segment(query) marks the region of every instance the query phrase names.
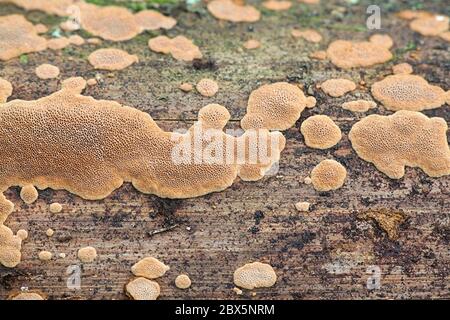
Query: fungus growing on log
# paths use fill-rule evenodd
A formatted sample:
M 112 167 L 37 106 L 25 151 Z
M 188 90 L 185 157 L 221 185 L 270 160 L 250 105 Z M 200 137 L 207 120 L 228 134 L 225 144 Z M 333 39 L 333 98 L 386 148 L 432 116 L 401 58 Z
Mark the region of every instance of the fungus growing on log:
M 262 4 L 266 9 L 276 11 L 282 11 L 287 10 L 292 7 L 292 3 L 291 1 L 279 0 L 267 0 L 269 1 L 264 1 Z
M 343 109 L 348 110 L 354 112 L 366 112 L 369 110 L 377 107 L 377 105 L 375 102 L 366 100 L 355 100 L 357 101 L 352 101 L 343 103 L 342 106 Z
M 320 162 L 311 172 L 311 181 L 314 188 L 318 191 L 323 192 L 327 191 L 336 190 L 343 186 L 347 175 L 346 169 L 343 165 L 338 162 L 334 160 L 327 159 Z
M 165 36 L 159 36 L 149 40 L 148 45 L 151 50 L 160 53 L 166 54 L 170 54 L 177 60 L 188 61 L 192 61 L 195 59 L 202 59 L 202 54 L 198 47 L 189 39 L 183 36 L 178 36 L 172 39 Z
M 190 278 L 186 275 L 185 274 L 181 274 L 176 277 L 175 282 L 176 287 L 180 289 L 187 289 L 191 286 L 191 282 Z
M 90 246 L 88 246 L 79 249 L 77 255 L 81 262 L 86 263 L 90 263 L 94 261 L 97 257 L 97 252 L 95 248 Z
M 308 147 L 320 149 L 325 149 L 330 148 L 335 145 L 339 142 L 342 136 L 340 128 L 334 123 L 332 119 L 325 115 L 316 115 L 307 118 L 301 125 L 300 130 L 305 139 L 305 143 Z
M 308 29 L 302 30 L 294 29 L 291 31 L 291 35 L 296 38 L 302 38 L 309 42 L 316 43 L 320 43 L 318 42 L 322 41 L 322 37 L 320 33 L 312 29 Z
M 355 90 L 356 89 L 356 85 L 353 81 L 345 79 L 329 79 L 320 85 L 321 89 L 327 94 L 333 97 L 340 97 L 351 91 Z
M 112 71 L 117 70 L 121 70 L 139 61 L 138 57 L 135 55 L 131 55 L 124 51 L 119 49 L 107 48 L 105 49 L 99 49 L 91 53 L 88 58 L 89 63 L 94 66 L 95 69 L 107 70 Z
M 234 22 L 255 22 L 259 20 L 261 15 L 259 11 L 255 7 L 248 5 L 240 5 L 236 4 L 231 0 L 214 0 L 209 2 L 207 6 L 208 11 L 217 19 L 229 21 Z
M 409 74 L 413 73 L 413 69 L 411 65 L 407 63 L 399 63 L 401 64 L 394 65 L 392 68 L 392 70 L 394 74 Z
M 211 97 L 215 95 L 219 89 L 219 87 L 216 81 L 209 79 L 204 78 L 206 79 L 202 79 L 197 83 L 196 88 L 199 93 L 203 96 L 207 97 Z
M 24 291 L 25 292 L 20 292 L 13 294 L 8 297 L 8 300 L 26 300 L 30 301 L 35 300 L 45 300 L 45 298 L 39 293 L 38 292 Z
M 159 297 L 160 293 L 160 288 L 159 284 L 155 282 L 142 277 L 140 277 L 131 281 L 126 285 L 125 289 L 128 296 L 134 300 L 155 300 Z
M 425 36 L 437 36 L 442 33 L 448 31 L 449 27 L 449 18 L 445 16 L 441 15 L 432 15 L 434 16 L 418 18 L 410 22 L 410 28 L 415 31 Z
M 11 96 L 13 89 L 13 88 L 10 82 L 4 79 L 0 78 L 0 103 L 3 103 L 7 101 L 7 98 Z
M 157 11 L 151 10 L 143 10 L 134 15 L 137 24 L 142 28 L 140 29 L 145 30 L 171 29 L 175 26 L 177 22 L 174 18 L 165 16 Z
M 247 289 L 251 290 L 255 288 L 272 287 L 276 282 L 277 278 L 276 274 L 271 265 L 264 263 L 256 262 L 245 264 L 245 265 L 235 270 L 234 275 L 234 282 L 236 286 Z
M 38 77 L 38 78 L 46 80 L 47 79 L 52 79 L 58 77 L 60 73 L 60 71 L 58 67 L 48 64 L 41 64 L 43 65 L 39 65 L 35 70 L 35 72 Z
M 164 275 L 171 268 L 157 259 L 152 257 L 147 257 L 137 262 L 137 263 L 132 266 L 131 270 L 134 275 L 138 277 L 143 277 L 149 279 L 155 279 L 160 277 Z
M 34 186 L 30 184 L 26 184 L 28 185 L 23 186 L 20 192 L 20 196 L 23 201 L 27 204 L 31 204 L 35 202 L 37 200 L 38 196 L 38 192 Z

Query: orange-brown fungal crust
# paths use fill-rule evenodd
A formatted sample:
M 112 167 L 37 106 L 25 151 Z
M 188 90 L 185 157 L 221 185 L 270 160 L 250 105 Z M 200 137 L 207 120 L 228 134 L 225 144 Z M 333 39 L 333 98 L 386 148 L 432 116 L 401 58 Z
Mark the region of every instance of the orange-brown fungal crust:
M 35 29 L 38 34 L 42 34 L 48 32 L 48 27 L 43 24 L 36 24 L 35 27 Z
M 209 79 L 204 78 L 206 79 L 202 79 L 197 83 L 196 88 L 199 93 L 203 96 L 207 97 L 211 97 L 215 95 L 218 91 L 219 87 L 216 81 Z
M 394 74 L 409 74 L 413 73 L 413 69 L 411 65 L 407 63 L 399 63 L 401 64 L 397 64 L 392 67 L 392 70 Z
M 0 165 L 4 170 L 0 171 L 0 192 L 11 186 L 35 185 L 39 188 L 65 189 L 86 199 L 103 199 L 125 182 L 131 182 L 139 191 L 169 198 L 188 198 L 226 189 L 240 173 L 246 174 L 246 169 L 252 168 L 258 172 L 257 178 L 261 178 L 279 158 L 280 153 L 284 148 L 285 139 L 280 132 L 256 131 L 260 139 L 268 144 L 267 158 L 254 161 L 247 155 L 241 160 L 229 156 L 238 145 L 248 143 L 252 137 L 251 132 L 239 137 L 233 137 L 222 132 L 223 126 L 229 118 L 228 110 L 218 105 L 202 109 L 200 118 L 186 134 L 167 132 L 161 130 L 149 115 L 136 109 L 120 105 L 114 101 L 98 100 L 80 94 L 87 84 L 83 78 L 71 78 L 64 81 L 61 90 L 49 96 L 33 101 L 14 100 L 3 104 L 0 110 L 0 141 L 3 156 Z M 205 128 L 217 128 L 217 143 L 226 145 L 221 152 L 212 152 L 210 132 L 201 131 Z M 255 143 L 256 150 L 267 147 Z M 194 147 L 188 144 L 196 140 Z
M 345 79 L 329 79 L 320 85 L 321 89 L 327 94 L 333 97 L 340 97 L 351 91 L 355 90 L 356 89 L 356 85 L 353 81 Z
M 183 274 L 176 276 L 175 283 L 176 287 L 180 289 L 188 289 L 191 285 L 191 281 L 188 275 Z
M 54 38 L 47 41 L 47 47 L 52 50 L 60 50 L 70 45 L 71 43 L 68 37 L 61 37 L 59 38 Z
M 0 264 L 6 267 L 11 268 L 16 266 L 20 263 L 21 257 L 21 246 L 23 238 L 22 232 L 14 235 L 11 229 L 5 226 L 4 223 L 7 218 L 12 212 L 14 209 L 13 203 L 6 199 L 3 194 L 0 194 Z
M 380 81 L 373 84 L 371 89 L 372 95 L 388 109 L 393 111 L 402 110 L 420 111 L 439 107 L 446 103 L 446 93 L 442 88 L 428 84 L 426 80 L 419 76 L 415 75 L 401 74 L 391 75 Z
M 262 5 L 267 9 L 275 11 L 280 11 L 287 10 L 292 7 L 292 3 L 291 1 L 277 0 L 267 0 L 269 1 L 264 1 Z
M 13 88 L 10 82 L 4 79 L 0 78 L 0 103 L 3 103 L 7 101 L 7 98 L 11 96 L 13 89 Z
M 381 47 L 386 47 L 384 48 L 390 49 L 394 44 L 393 40 L 389 35 L 381 34 L 373 34 L 369 39 L 370 42 L 377 45 Z
M 155 300 L 159 297 L 160 293 L 160 288 L 159 284 L 155 282 L 142 277 L 140 277 L 131 281 L 126 285 L 125 290 L 127 295 L 134 300 Z
M 325 115 L 316 115 L 307 118 L 302 124 L 300 130 L 305 139 L 305 143 L 308 147 L 320 149 L 326 149 L 331 147 L 337 144 L 340 140 L 342 136 L 340 128 L 334 123 L 332 119 Z
M 241 127 L 245 130 L 263 128 L 269 130 L 285 130 L 293 126 L 300 116 L 305 107 L 310 107 L 314 106 L 316 102 L 314 97 L 306 97 L 300 88 L 294 85 L 284 82 L 280 82 L 272 84 L 264 85 L 252 92 L 248 100 L 247 113 L 241 121 Z
M 13 294 L 8 297 L 8 300 L 45 300 L 45 298 L 39 293 L 37 292 L 25 291 L 23 292 L 18 292 Z
M 223 20 L 234 22 L 255 22 L 259 20 L 261 15 L 259 11 L 255 7 L 248 5 L 239 5 L 235 3 L 231 0 L 214 0 L 209 2 L 207 6 L 208 10 L 214 17 L 218 19 Z
M 310 56 L 312 59 L 323 60 L 327 59 L 327 55 L 326 51 L 320 50 L 319 51 L 315 51 L 310 54 Z
M 41 79 L 52 79 L 58 77 L 60 73 L 60 71 L 58 67 L 48 64 L 41 64 L 43 65 L 39 65 L 35 70 L 36 75 Z
M 171 268 L 164 263 L 153 257 L 147 257 L 137 262 L 137 263 L 132 266 L 131 270 L 134 275 L 138 277 L 143 277 L 149 279 L 155 279 L 160 277 L 164 275 Z
M 414 20 L 410 22 L 410 28 L 415 31 L 425 36 L 437 36 L 442 33 L 448 31 L 449 27 L 449 17 L 441 15 L 434 15 L 430 17 L 419 18 Z
M 81 262 L 86 263 L 90 263 L 94 261 L 97 257 L 97 252 L 95 248 L 90 246 L 88 246 L 79 249 L 77 255 Z
M 348 110 L 354 112 L 366 112 L 369 110 L 377 107 L 377 105 L 375 102 L 366 100 L 355 100 L 357 101 L 352 101 L 343 103 L 342 106 L 343 109 Z
M 253 262 L 245 265 L 235 270 L 234 275 L 234 284 L 239 287 L 251 290 L 255 288 L 272 287 L 276 283 L 277 277 L 275 272 L 269 264 L 257 262 Z
M 189 83 L 182 83 L 179 87 L 179 89 L 185 92 L 189 92 L 193 90 L 193 85 Z
M 80 46 L 86 43 L 85 39 L 78 35 L 72 35 L 68 37 L 69 43 L 78 46 Z
M 56 202 L 51 204 L 50 203 L 49 210 L 52 213 L 60 213 L 62 210 L 63 209 L 61 204 Z
M 30 184 L 27 184 L 21 188 L 20 195 L 21 199 L 27 204 L 31 204 L 34 203 L 37 199 L 39 195 L 38 192 L 34 186 Z
M 294 29 L 291 31 L 291 35 L 296 38 L 302 38 L 309 42 L 317 43 L 321 41 L 322 39 L 322 37 L 320 33 L 312 29 L 308 29 L 302 30 Z
M 353 148 L 361 159 L 375 164 L 376 168 L 391 178 L 398 179 L 404 176 L 406 166 L 421 168 L 426 174 L 432 177 L 438 177 L 450 174 L 450 150 L 448 146 L 446 134 L 448 127 L 444 119 L 435 117 L 429 118 L 419 112 L 401 110 L 390 116 L 371 115 L 356 123 L 350 131 L 349 136 Z
M 256 49 L 260 47 L 261 45 L 261 44 L 258 40 L 252 39 L 248 40 L 243 44 L 243 45 L 245 49 L 250 50 Z
M 176 60 L 189 61 L 202 58 L 202 54 L 200 50 L 192 41 L 187 38 L 183 36 L 178 36 L 172 39 L 165 36 L 159 36 L 149 40 L 148 45 L 151 50 L 157 52 L 167 54 L 171 54 Z
M 118 49 L 108 48 L 103 49 L 99 49 L 91 53 L 88 58 L 89 63 L 96 69 L 109 70 L 111 71 L 116 70 L 121 70 L 133 64 L 134 63 L 138 62 L 138 57 L 135 55 L 130 55 L 125 51 Z
M 311 181 L 313 186 L 315 190 L 322 192 L 336 190 L 343 186 L 347 175 L 347 172 L 344 166 L 338 162 L 334 160 L 327 159 L 320 162 L 311 172 Z
M 327 50 L 327 56 L 335 66 L 346 69 L 358 67 L 368 67 L 389 61 L 393 57 L 392 54 L 386 46 L 381 46 L 375 42 L 367 41 L 359 42 L 355 42 L 343 40 L 336 40 L 330 44 Z
M 151 10 L 144 10 L 135 14 L 135 18 L 136 22 L 142 30 L 150 30 L 165 29 L 169 29 L 173 28 L 176 24 L 176 20 L 174 18 L 165 16 L 157 11 Z
M 431 13 L 426 11 L 420 10 L 403 10 L 399 12 L 398 11 L 397 16 L 400 18 L 406 20 L 410 20 L 420 18 L 426 18 L 431 17 L 434 15 Z
M 44 38 L 38 35 L 38 29 L 21 15 L 13 14 L 15 15 L 0 16 L 0 60 L 7 60 L 22 55 L 20 54 L 42 51 L 47 48 L 47 40 Z

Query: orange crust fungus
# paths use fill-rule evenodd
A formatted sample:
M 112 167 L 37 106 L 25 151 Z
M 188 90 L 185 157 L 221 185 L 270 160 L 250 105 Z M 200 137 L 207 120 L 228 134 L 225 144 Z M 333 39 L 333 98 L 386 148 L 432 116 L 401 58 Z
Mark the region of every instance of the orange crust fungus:
M 25 292 L 21 292 L 15 293 L 13 294 L 8 297 L 8 300 L 29 300 L 27 301 L 36 300 L 45 300 L 45 299 L 41 293 L 28 291 L 23 291 Z
M 405 166 L 418 167 L 431 177 L 438 177 L 450 174 L 450 150 L 448 146 L 446 134 L 448 127 L 446 121 L 442 118 L 429 118 L 420 112 L 401 110 L 390 116 L 371 115 L 354 124 L 349 134 L 352 146 L 360 158 L 374 164 L 376 168 L 391 178 L 396 179 L 402 178 L 405 173 Z
M 342 106 L 343 109 L 348 110 L 354 112 L 366 112 L 369 110 L 377 107 L 377 105 L 375 102 L 366 100 L 355 100 L 357 101 L 352 101 L 343 103 Z
M 137 23 L 141 28 L 143 30 L 156 30 L 161 28 L 164 29 L 170 29 L 175 26 L 177 22 L 174 18 L 165 16 L 157 11 L 151 10 L 144 10 L 135 14 L 135 19 Z
M 187 61 L 191 61 L 202 58 L 202 54 L 198 47 L 189 39 L 183 36 L 177 36 L 172 39 L 165 36 L 159 36 L 149 40 L 148 45 L 151 50 L 160 53 L 166 54 L 170 54 L 177 60 Z
M 35 70 L 36 75 L 41 79 L 52 79 L 58 77 L 60 73 L 60 71 L 58 67 L 48 64 L 41 64 L 43 65 L 39 65 Z
M 199 93 L 203 96 L 207 97 L 211 97 L 215 95 L 219 89 L 219 87 L 216 81 L 209 79 L 204 78 L 206 79 L 202 79 L 197 83 L 196 88 Z
M 235 3 L 231 0 L 214 0 L 209 2 L 207 6 L 208 11 L 217 19 L 229 21 L 234 22 L 255 22 L 259 20 L 261 15 L 259 11 L 255 7 L 248 5 L 239 5 Z
M 392 68 L 392 70 L 394 74 L 409 74 L 413 73 L 413 69 L 411 65 L 407 63 L 399 63 L 401 64 L 394 65 Z
M 235 270 L 234 275 L 234 284 L 239 287 L 251 290 L 255 288 L 272 287 L 276 283 L 277 277 L 275 272 L 269 264 L 257 262 L 253 262 L 245 265 Z
M 153 281 L 149 280 L 145 278 L 140 277 L 131 281 L 126 285 L 125 290 L 127 295 L 134 300 L 155 300 L 159 297 L 160 293 L 160 288 L 159 284 Z
M 245 49 L 250 50 L 256 49 L 260 47 L 261 45 L 260 41 L 259 41 L 255 39 L 249 39 L 251 40 L 247 40 L 243 45 Z
M 449 27 L 449 17 L 441 15 L 432 15 L 434 16 L 417 18 L 410 22 L 410 28 L 415 31 L 425 36 L 437 36 L 442 33 L 448 31 Z
M 330 148 L 335 145 L 339 142 L 342 136 L 340 128 L 334 123 L 332 119 L 325 115 L 316 115 L 307 118 L 301 125 L 301 129 L 300 130 L 305 139 L 305 143 L 308 147 L 320 149 L 325 149 Z
M 20 196 L 23 201 L 27 204 L 31 204 L 35 202 L 37 200 L 38 196 L 38 192 L 34 186 L 30 184 L 26 184 L 28 185 L 23 186 L 20 192 Z
M 370 41 L 355 42 L 343 40 L 337 40 L 332 42 L 327 49 L 327 56 L 333 64 L 341 68 L 346 69 L 358 67 L 367 67 L 386 62 L 392 59 L 393 55 L 389 50 L 392 44 L 392 40 L 380 44 L 381 37 L 389 37 L 387 36 L 372 36 Z
M 132 266 L 131 270 L 134 275 L 138 277 L 143 277 L 149 279 L 155 279 L 160 277 L 164 275 L 171 268 L 157 259 L 153 257 L 146 257 L 138 262 Z
M 291 35 L 296 38 L 302 38 L 309 42 L 316 43 L 320 42 L 322 39 L 322 37 L 320 33 L 312 29 L 308 29 L 302 30 L 294 29 L 291 31 Z
M 372 95 L 388 109 L 393 111 L 402 110 L 420 111 L 439 107 L 446 103 L 446 93 L 441 87 L 430 85 L 426 80 L 419 76 L 406 74 L 398 74 L 396 75 L 391 75 L 380 81 L 373 84 L 371 89 Z
M 90 246 L 88 246 L 79 249 L 77 255 L 81 262 L 86 263 L 90 263 L 94 261 L 97 257 L 97 252 L 95 248 Z
M 70 45 L 71 43 L 68 37 L 61 37 L 59 38 L 54 38 L 47 41 L 47 47 L 52 50 L 60 50 Z
M 180 289 L 188 289 L 191 285 L 191 281 L 188 275 L 183 274 L 176 276 L 175 283 L 176 287 Z
M 345 167 L 337 161 L 328 159 L 320 162 L 311 172 L 311 181 L 313 186 L 317 191 L 324 192 L 338 189 L 343 186 L 347 175 L 347 171 Z
M 13 88 L 10 82 L 4 79 L 0 78 L 0 103 L 2 103 L 6 102 L 8 97 L 10 97 L 13 91 Z
M 121 70 L 139 61 L 138 57 L 135 55 L 130 55 L 125 51 L 118 49 L 108 48 L 103 49 L 99 49 L 91 53 L 88 58 L 89 63 L 96 69 L 108 70 L 110 71 L 117 70 Z
M 248 100 L 247 113 L 241 121 L 241 126 L 244 130 L 264 128 L 270 130 L 285 130 L 293 126 L 300 116 L 305 107 L 313 107 L 316 103 L 314 96 L 306 97 L 301 89 L 295 85 L 284 82 L 275 83 L 264 85 L 252 92 Z
M 11 3 L 28 11 L 37 10 L 45 12 L 49 14 L 52 14 L 60 16 L 66 16 L 69 14 L 68 10 L 70 6 L 75 4 L 79 0 L 0 0 L 0 2 Z
M 355 90 L 356 89 L 356 85 L 353 81 L 345 79 L 329 79 L 320 85 L 321 89 L 327 94 L 333 97 L 340 97 L 351 91 Z
M 13 14 L 15 15 L 0 16 L 0 60 L 8 60 L 26 53 L 41 51 L 45 50 L 47 47 L 47 40 L 39 35 L 38 34 L 39 29 L 27 20 L 21 15 Z
M 276 11 L 280 11 L 287 10 L 292 7 L 292 3 L 291 1 L 279 0 L 267 0 L 269 1 L 264 1 L 262 4 L 266 9 Z

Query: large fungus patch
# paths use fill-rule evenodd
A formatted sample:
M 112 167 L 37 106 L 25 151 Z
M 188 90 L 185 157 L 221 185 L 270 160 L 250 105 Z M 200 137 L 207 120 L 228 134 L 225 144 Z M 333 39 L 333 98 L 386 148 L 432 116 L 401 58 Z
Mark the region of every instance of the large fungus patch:
M 446 121 L 440 117 L 429 118 L 419 112 L 401 110 L 390 116 L 371 115 L 356 123 L 352 128 L 349 135 L 353 148 L 363 160 L 373 163 L 376 168 L 390 177 L 396 179 L 403 177 L 405 173 L 405 166 L 420 167 L 428 176 L 438 177 L 450 174 L 450 150 L 448 146 L 446 133 L 448 128 Z

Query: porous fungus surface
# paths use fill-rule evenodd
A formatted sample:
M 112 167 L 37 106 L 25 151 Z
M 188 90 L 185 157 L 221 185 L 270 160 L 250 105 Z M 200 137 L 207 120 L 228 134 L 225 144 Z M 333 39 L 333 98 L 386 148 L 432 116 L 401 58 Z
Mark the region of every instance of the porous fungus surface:
M 291 31 L 291 35 L 296 38 L 302 38 L 309 42 L 317 43 L 321 41 L 322 39 L 322 37 L 320 33 L 312 29 L 306 29 L 302 30 L 294 29 Z
M 370 41 L 355 42 L 343 40 L 336 40 L 329 45 L 327 51 L 327 56 L 335 66 L 346 69 L 358 67 L 368 67 L 389 61 L 393 56 L 389 50 L 390 46 L 381 44 L 377 41 L 372 42 Z
M 404 212 L 400 211 L 394 211 L 387 209 L 382 208 L 380 209 L 373 209 L 362 212 L 358 214 L 358 218 L 366 220 L 371 220 L 375 221 L 378 226 L 385 231 L 388 236 L 390 240 L 395 240 L 399 238 L 398 230 L 399 226 L 406 220 L 406 216 Z
M 346 79 L 329 79 L 321 84 L 320 86 L 323 91 L 327 94 L 333 97 L 340 97 L 351 91 L 355 90 L 356 89 L 356 85 L 353 81 Z
M 189 277 L 190 276 L 184 275 L 186 274 L 181 274 L 176 277 L 175 282 L 176 287 L 182 289 L 186 289 L 190 287 L 191 285 L 191 281 Z
M 21 257 L 21 246 L 23 238 L 23 232 L 14 235 L 11 229 L 5 226 L 4 225 L 5 220 L 12 212 L 14 208 L 13 203 L 5 198 L 3 194 L 0 194 L 0 262 L 3 266 L 11 268 L 16 266 L 20 263 Z
M 36 75 L 41 79 L 51 79 L 55 78 L 59 76 L 60 72 L 59 68 L 50 64 L 41 64 L 43 65 L 39 65 L 35 70 Z
M 295 205 L 296 210 L 300 212 L 305 212 L 309 211 L 310 205 L 310 203 L 308 202 L 297 202 Z
M 159 36 L 149 40 L 148 45 L 151 50 L 159 53 L 170 54 L 177 60 L 190 61 L 202 58 L 202 54 L 200 50 L 192 41 L 187 38 L 183 36 L 177 36 L 172 39 L 165 36 Z
M 135 14 L 135 19 L 138 25 L 144 30 L 156 30 L 161 28 L 164 29 L 169 29 L 173 28 L 176 24 L 176 20 L 174 18 L 165 16 L 157 11 L 151 10 L 143 10 Z
M 314 188 L 318 191 L 323 192 L 327 191 L 336 190 L 343 186 L 347 175 L 347 172 L 344 166 L 335 160 L 328 159 L 320 162 L 311 172 L 311 181 Z
M 91 53 L 88 58 L 89 63 L 94 66 L 95 69 L 110 70 L 110 71 L 117 70 L 121 70 L 133 64 L 134 63 L 138 62 L 138 57 L 135 55 L 131 55 L 124 51 L 119 49 L 109 48 L 105 48 L 103 49 L 99 49 Z
M 401 64 L 397 64 L 392 67 L 392 70 L 394 74 L 409 74 L 413 73 L 413 69 L 411 65 L 407 63 L 399 63 Z
M 261 4 L 267 9 L 275 11 L 280 11 L 287 10 L 292 7 L 292 3 L 291 1 L 277 0 L 270 0 L 262 2 L 264 3 Z
M 6 102 L 7 98 L 12 95 L 13 88 L 10 82 L 4 79 L 0 78 L 0 103 L 2 103 Z
M 42 34 L 48 32 L 48 27 L 43 24 L 36 24 L 35 27 L 35 29 L 38 34 Z
M 159 284 L 155 282 L 142 277 L 139 277 L 129 282 L 125 287 L 127 295 L 134 300 L 155 300 L 159 297 L 160 293 L 160 288 Z
M 255 288 L 267 287 L 271 287 L 276 283 L 277 277 L 275 272 L 271 265 L 265 263 L 257 262 L 253 262 L 245 265 L 235 270 L 234 275 L 234 284 L 239 287 L 251 290 Z
M 7 299 L 9 300 L 45 300 L 43 296 L 40 294 L 36 292 L 30 292 L 24 291 L 26 292 L 21 292 L 14 294 Z
M 259 20 L 261 15 L 259 11 L 254 7 L 250 5 L 239 5 L 235 3 L 231 0 L 214 0 L 208 3 L 207 8 L 212 15 L 217 19 L 229 21 L 234 22 L 255 22 Z
M 434 16 L 418 18 L 410 22 L 410 28 L 415 31 L 425 36 L 437 36 L 442 33 L 448 31 L 449 27 L 449 17 L 441 15 L 432 15 Z
M 206 79 L 202 79 L 197 83 L 196 88 L 199 93 L 203 96 L 207 97 L 211 97 L 215 95 L 219 89 L 217 82 L 211 79 L 204 78 Z
M 398 179 L 405 175 L 405 166 L 421 168 L 428 176 L 438 177 L 450 174 L 450 150 L 448 146 L 446 133 L 448 128 L 446 121 L 442 118 L 429 118 L 419 112 L 401 110 L 390 116 L 371 115 L 357 122 L 350 131 L 349 136 L 353 148 L 361 159 L 375 164 L 376 168 L 391 178 Z
M 41 51 L 45 50 L 47 47 L 47 40 L 44 38 L 38 35 L 38 29 L 21 15 L 14 14 L 12 15 L 0 16 L 0 60 L 8 60 L 26 53 Z
M 171 268 L 157 259 L 153 257 L 146 257 L 138 262 L 132 266 L 131 270 L 134 275 L 138 277 L 143 277 L 149 279 L 155 279 L 160 277 L 164 275 Z
M 300 116 L 305 107 L 311 107 L 315 105 L 316 101 L 314 97 L 306 97 L 301 89 L 295 85 L 284 82 L 275 83 L 264 85 L 252 92 L 248 100 L 247 113 L 241 121 L 241 127 L 246 130 L 264 128 L 270 130 L 285 130 L 293 126 Z
M 51 213 L 60 213 L 62 210 L 62 205 L 58 203 L 52 203 L 51 205 L 50 203 L 49 209 Z
M 387 109 L 395 111 L 400 110 L 420 111 L 439 107 L 446 103 L 446 93 L 442 88 L 428 84 L 426 80 L 419 76 L 406 74 L 398 74 L 396 75 L 391 75 L 380 81 L 373 84 L 371 90 L 374 97 L 384 105 Z
M 320 149 L 326 149 L 331 147 L 337 144 L 340 140 L 342 136 L 340 128 L 334 123 L 332 119 L 325 115 L 316 115 L 307 118 L 306 120 L 302 122 L 300 130 L 305 139 L 305 143 L 308 147 Z
M 342 106 L 343 109 L 348 110 L 354 112 L 366 112 L 369 110 L 377 107 L 377 105 L 375 102 L 366 100 L 355 100 L 357 101 L 352 101 L 343 103 Z
M 81 262 L 86 263 L 90 263 L 94 261 L 97 257 L 97 252 L 95 248 L 90 246 L 88 246 L 79 249 L 77 255 Z
M 28 185 L 24 185 L 21 189 L 20 194 L 21 199 L 27 204 L 31 204 L 34 203 L 37 199 L 39 195 L 37 189 L 31 184 L 26 184 Z
M 399 12 L 398 11 L 397 16 L 400 18 L 406 20 L 410 20 L 420 18 L 426 18 L 431 17 L 434 15 L 431 13 L 426 11 L 420 10 L 403 10 Z
M 44 261 L 48 261 L 52 259 L 53 255 L 51 252 L 44 250 L 42 251 L 40 251 L 38 255 L 39 260 Z

